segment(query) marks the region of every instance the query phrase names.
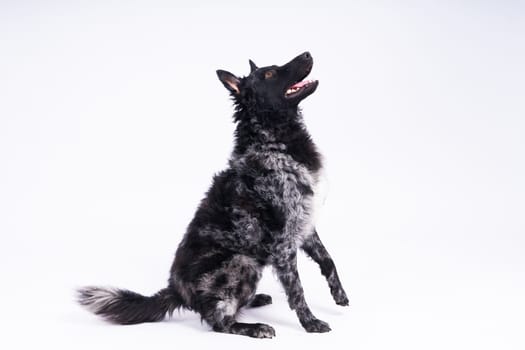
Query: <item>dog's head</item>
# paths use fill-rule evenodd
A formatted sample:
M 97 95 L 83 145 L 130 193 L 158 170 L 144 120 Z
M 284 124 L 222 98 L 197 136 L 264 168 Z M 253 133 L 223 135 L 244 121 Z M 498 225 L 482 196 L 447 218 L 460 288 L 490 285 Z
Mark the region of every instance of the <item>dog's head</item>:
M 258 68 L 250 59 L 251 73 L 242 79 L 229 72 L 222 70 L 217 71 L 218 78 L 230 92 L 234 98 L 236 103 L 241 106 L 253 106 L 256 110 L 267 111 L 277 110 L 275 111 L 286 110 L 292 108 L 296 108 L 299 102 L 314 92 L 318 85 L 318 81 L 304 80 L 311 71 L 313 64 L 313 59 L 309 52 L 305 52 L 292 60 L 283 66 L 270 66 Z

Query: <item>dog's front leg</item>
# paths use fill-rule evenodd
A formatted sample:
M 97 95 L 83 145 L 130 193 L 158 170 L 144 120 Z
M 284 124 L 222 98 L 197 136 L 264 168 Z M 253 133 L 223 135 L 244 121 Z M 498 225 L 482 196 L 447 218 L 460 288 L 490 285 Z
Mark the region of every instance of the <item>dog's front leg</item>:
M 274 268 L 279 279 L 285 290 L 290 308 L 295 311 L 302 325 L 307 332 L 327 332 L 331 330 L 327 323 L 316 318 L 310 310 L 305 300 L 303 290 L 297 268 L 297 255 L 295 249 L 285 249 L 279 251 L 279 257 L 276 258 L 274 262 Z
M 321 272 L 325 277 L 328 283 L 332 295 L 337 305 L 348 306 L 348 299 L 340 281 L 335 265 L 332 259 L 320 239 L 315 229 L 313 234 L 306 238 L 301 247 L 306 253 L 309 256 L 320 266 Z

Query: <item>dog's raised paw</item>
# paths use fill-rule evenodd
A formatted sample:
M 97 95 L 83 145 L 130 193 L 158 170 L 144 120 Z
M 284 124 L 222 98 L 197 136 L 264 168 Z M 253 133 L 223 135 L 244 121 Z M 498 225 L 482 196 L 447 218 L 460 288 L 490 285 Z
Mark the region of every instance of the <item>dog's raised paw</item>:
M 306 331 L 312 333 L 323 333 L 331 331 L 329 324 L 321 320 L 317 319 L 313 319 L 303 323 L 303 326 Z
M 349 301 L 347 296 L 345 292 L 342 288 L 335 288 L 331 290 L 332 295 L 334 300 L 337 305 L 346 306 L 350 305 L 349 304 Z
M 349 305 L 349 301 L 348 298 L 344 292 L 333 299 L 335 300 L 335 301 L 337 305 L 343 306 L 347 306 Z

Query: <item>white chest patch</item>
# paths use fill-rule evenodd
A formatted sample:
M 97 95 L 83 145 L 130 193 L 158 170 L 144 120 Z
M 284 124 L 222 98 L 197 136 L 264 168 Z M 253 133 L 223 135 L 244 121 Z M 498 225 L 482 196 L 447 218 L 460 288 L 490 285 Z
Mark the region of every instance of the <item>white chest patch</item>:
M 313 189 L 314 194 L 312 202 L 311 213 L 311 217 L 312 225 L 315 226 L 315 224 L 321 211 L 321 209 L 324 205 L 326 198 L 328 194 L 328 182 L 327 178 L 324 173 L 323 168 L 318 173 L 315 185 Z
M 325 202 L 328 191 L 328 182 L 322 168 L 319 172 L 313 175 L 312 188 L 313 194 L 307 204 L 308 210 L 308 216 L 304 226 L 297 238 L 299 242 L 304 240 L 314 232 L 316 223 L 321 211 L 321 209 Z

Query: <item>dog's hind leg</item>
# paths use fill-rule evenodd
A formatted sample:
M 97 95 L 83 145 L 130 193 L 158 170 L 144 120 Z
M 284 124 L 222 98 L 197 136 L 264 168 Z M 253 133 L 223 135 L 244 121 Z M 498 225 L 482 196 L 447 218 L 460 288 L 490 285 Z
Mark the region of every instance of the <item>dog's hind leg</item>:
M 335 265 L 333 261 L 320 239 L 316 231 L 315 232 L 306 239 L 301 247 L 306 253 L 309 256 L 320 266 L 321 272 L 325 277 L 328 283 L 332 295 L 337 305 L 348 306 L 348 299 L 340 281 Z
M 267 296 L 255 295 L 257 284 L 261 276 L 262 267 L 254 259 L 241 255 L 235 255 L 218 269 L 203 278 L 199 289 L 193 299 L 194 309 L 199 312 L 204 320 L 217 332 L 244 335 L 257 338 L 270 338 L 275 336 L 275 331 L 271 326 L 259 323 L 250 324 L 237 322 L 235 318 L 241 306 L 249 306 L 255 302 L 261 305 L 264 301 L 268 302 Z
M 275 330 L 270 326 L 266 324 L 258 323 L 246 323 L 236 322 L 233 316 L 225 316 L 222 320 L 212 325 L 213 330 L 217 332 L 249 336 L 256 338 L 271 338 L 275 336 Z
M 236 299 L 229 299 L 227 300 L 210 300 L 207 307 L 206 306 L 200 310 L 199 310 L 203 318 L 212 328 L 216 332 L 243 335 L 258 338 L 271 338 L 275 336 L 275 332 L 273 328 L 267 324 L 257 323 L 243 323 L 237 322 L 235 318 L 239 308 L 240 301 Z

